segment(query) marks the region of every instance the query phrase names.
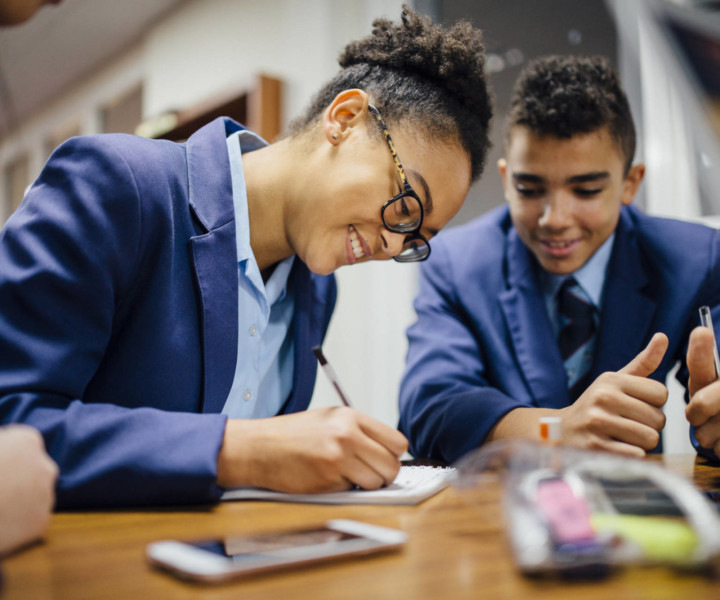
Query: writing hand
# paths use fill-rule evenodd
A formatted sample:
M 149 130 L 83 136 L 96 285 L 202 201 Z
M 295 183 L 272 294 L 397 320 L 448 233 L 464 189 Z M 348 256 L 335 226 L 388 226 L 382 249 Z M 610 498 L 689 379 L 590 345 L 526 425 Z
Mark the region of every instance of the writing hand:
M 690 424 L 695 427 L 695 437 L 701 446 L 720 453 L 720 383 L 717 379 L 713 355 L 715 340 L 709 329 L 705 327 L 698 327 L 691 332 L 686 360 L 689 372 L 688 390 L 689 394 L 689 402 L 686 408 L 686 416 Z
M 667 399 L 667 388 L 661 383 L 647 378 L 658 368 L 668 347 L 668 339 L 663 333 L 656 333 L 645 348 L 629 363 L 617 372 L 609 372 L 601 374 L 572 405 L 559 411 L 563 419 L 563 442 L 573 446 L 610 451 L 632 456 L 644 456 L 646 451 L 655 447 L 659 440 L 659 433 L 665 425 L 665 417 L 661 409 Z
M 365 489 L 376 489 L 393 481 L 400 468 L 400 458 L 407 449 L 407 440 L 400 432 L 362 413 L 346 407 L 320 409 L 265 419 L 251 420 L 228 420 L 218 463 L 218 485 L 225 487 L 248 485 L 292 493 L 315 493 L 344 490 L 356 484 Z

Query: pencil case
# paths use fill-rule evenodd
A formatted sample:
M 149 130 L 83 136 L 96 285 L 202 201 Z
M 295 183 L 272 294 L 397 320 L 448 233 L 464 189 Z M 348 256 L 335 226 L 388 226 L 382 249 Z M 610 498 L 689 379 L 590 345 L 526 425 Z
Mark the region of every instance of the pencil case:
M 454 485 L 472 501 L 473 493 L 492 479 L 501 481 L 505 526 L 514 558 L 520 570 L 528 576 L 553 575 L 565 577 L 598 578 L 607 576 L 619 567 L 631 565 L 666 565 L 677 569 L 715 572 L 720 564 L 720 520 L 715 505 L 686 479 L 652 462 L 605 453 L 558 446 L 550 446 L 517 440 L 499 440 L 472 452 L 457 463 Z

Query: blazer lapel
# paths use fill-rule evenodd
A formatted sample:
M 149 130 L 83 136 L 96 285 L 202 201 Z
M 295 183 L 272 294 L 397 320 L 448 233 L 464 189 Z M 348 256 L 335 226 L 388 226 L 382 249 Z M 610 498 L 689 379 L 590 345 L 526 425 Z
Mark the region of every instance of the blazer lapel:
M 203 390 L 203 413 L 217 413 L 221 412 L 232 385 L 237 357 L 238 324 L 237 320 L 238 302 L 237 264 L 235 245 L 235 230 L 234 221 L 203 236 L 199 236 L 191 240 L 197 282 L 201 297 L 201 316 L 204 381 Z
M 647 275 L 642 265 L 634 234 L 634 228 L 630 220 L 623 211 L 617 228 L 614 246 L 608 266 L 603 297 L 601 322 L 597 340 L 594 365 L 591 371 L 595 377 L 606 371 L 616 371 L 623 367 L 635 357 L 648 341 L 648 333 L 656 311 L 656 302 L 642 293 L 648 282 Z
M 513 344 L 514 353 L 526 384 L 536 404 L 552 408 L 568 406 L 568 396 L 565 373 L 561 357 L 555 341 L 537 275 L 532 263 L 533 259 L 513 228 L 509 233 L 506 252 L 508 289 L 500 293 L 498 298 L 505 317 L 506 326 Z
M 233 121 L 217 119 L 194 134 L 187 143 L 189 202 L 196 216 L 207 232 L 192 238 L 191 245 L 200 299 L 204 383 L 203 388 L 202 410 L 206 413 L 218 413 L 222 410 L 233 381 L 237 357 L 238 325 L 237 319 L 238 301 L 238 283 L 236 237 L 229 160 L 225 138 L 229 131 L 240 128 Z

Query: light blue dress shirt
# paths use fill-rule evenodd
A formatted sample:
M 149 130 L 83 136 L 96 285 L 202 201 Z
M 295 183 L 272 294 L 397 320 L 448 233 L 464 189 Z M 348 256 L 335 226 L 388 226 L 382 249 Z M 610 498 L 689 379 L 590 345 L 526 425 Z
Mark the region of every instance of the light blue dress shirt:
M 549 273 L 543 270 L 541 276 L 545 304 L 551 321 L 556 340 L 560 330 L 564 324 L 562 318 L 558 311 L 556 299 L 557 293 L 566 279 L 573 276 L 585 297 L 595 308 L 596 332 L 599 325 L 599 318 L 602 311 L 602 296 L 608 264 L 615 236 L 614 232 L 598 249 L 582 267 L 570 275 L 558 275 Z M 592 340 L 583 347 L 582 352 L 578 352 L 565 362 L 565 366 L 569 381 L 575 381 L 577 374 L 586 373 L 592 366 L 596 338 L 596 334 Z
M 278 263 L 268 281 L 264 283 L 250 244 L 249 222 L 246 185 L 241 155 L 267 145 L 265 141 L 251 131 L 241 130 L 226 138 L 230 162 L 237 245 L 238 275 L 238 348 L 234 380 L 222 412 L 232 418 L 263 418 L 277 415 L 291 392 L 294 363 L 291 329 L 294 306 L 294 294 L 288 287 L 288 279 L 295 256 L 290 257 Z

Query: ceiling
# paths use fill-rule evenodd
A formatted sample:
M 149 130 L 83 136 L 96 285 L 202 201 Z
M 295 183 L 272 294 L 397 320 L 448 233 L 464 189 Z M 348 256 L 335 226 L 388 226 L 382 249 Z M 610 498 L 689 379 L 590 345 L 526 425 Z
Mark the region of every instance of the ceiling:
M 0 135 L 10 130 L 31 113 L 79 80 L 138 41 L 149 28 L 169 12 L 188 0 L 63 0 L 60 4 L 41 8 L 33 18 L 19 26 L 0 27 Z

